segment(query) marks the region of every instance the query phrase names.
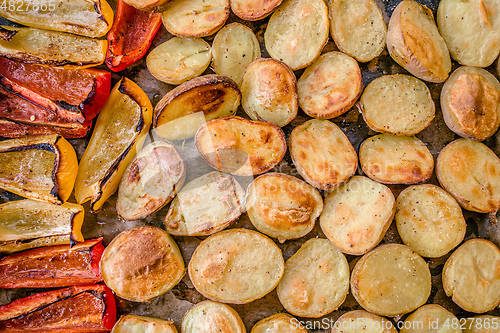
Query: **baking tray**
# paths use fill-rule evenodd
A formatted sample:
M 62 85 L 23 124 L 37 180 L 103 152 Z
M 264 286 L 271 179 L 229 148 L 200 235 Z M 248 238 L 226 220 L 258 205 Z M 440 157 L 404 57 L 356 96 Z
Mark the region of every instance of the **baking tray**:
M 127 314 L 142 315 L 172 320 L 180 332 L 181 319 L 188 309 L 206 298 L 195 290 L 187 274 L 172 290 L 148 303 L 137 303 L 117 298 L 118 315 Z M 116 194 L 107 200 L 100 211 L 94 214 L 89 213 L 89 204 L 85 203 L 85 221 L 82 229 L 85 239 L 103 237 L 105 246 L 120 232 L 135 226 L 148 225 L 163 227 L 163 221 L 168 209 L 168 205 L 152 216 L 138 221 L 126 221 L 117 216 L 116 209 Z M 427 83 L 436 106 L 436 117 L 428 127 L 416 136 L 426 144 L 434 158 L 445 145 L 458 137 L 445 126 L 440 108 L 439 97 L 442 84 Z M 132 66 L 118 74 L 113 74 L 113 83 L 117 82 L 122 75 L 138 83 L 151 100 L 154 106 L 173 86 L 158 81 L 147 71 L 144 58 Z M 256 322 L 275 313 L 286 312 L 278 298 L 275 290 L 262 298 L 245 305 L 231 305 L 242 317 L 248 333 Z M 427 259 L 432 276 L 432 289 L 427 304 L 440 304 L 460 318 L 473 316 L 474 314 L 463 311 L 446 296 L 442 288 L 441 271 L 449 254 L 440 258 Z M 354 107 L 345 114 L 332 120 L 344 131 L 357 151 L 363 140 L 372 135 L 377 134 L 367 127 L 357 109 Z M 486 214 L 473 213 L 464 210 L 467 226 L 465 240 L 481 237 L 500 245 L 500 229 L 498 225 L 491 224 Z M 186 162 L 186 183 L 213 170 L 201 157 L 194 146 L 193 139 L 173 142 Z M 408 73 L 393 61 L 385 50 L 381 56 L 368 63 L 361 64 L 364 88 L 374 79 L 383 75 L 401 73 Z M 306 322 L 312 327 L 309 332 L 330 332 L 329 326 L 341 315 L 348 311 L 362 309 L 350 293 L 340 308 L 328 315 L 317 319 L 297 318 Z M 314 229 L 306 236 L 297 240 L 289 240 L 282 244 L 275 241 L 282 251 L 285 260 L 295 253 L 306 240 L 315 237 L 326 238 L 317 223 Z M 264 45 L 263 35 L 269 18 L 252 22 L 242 20 L 232 14 L 226 23 L 239 22 L 253 29 L 261 45 L 262 57 L 269 57 Z M 187 265 L 196 247 L 205 237 L 174 237 Z M 12 290 L 0 289 L 0 304 L 6 304 L 12 300 L 45 290 L 21 289 Z M 288 151 L 286 156 L 272 171 L 285 173 L 301 178 L 294 166 Z M 376 2 L 383 12 L 386 23 L 400 0 L 380 0 Z M 283 127 L 287 140 L 293 128 L 311 118 L 299 110 L 298 116 L 288 125 Z M 393 222 L 381 243 L 402 243 Z M 90 138 L 90 134 L 86 138 L 70 140 L 80 159 Z M 150 49 L 173 37 L 162 26 Z M 243 228 L 254 229 L 245 212 L 231 228 Z M 499 137 L 498 133 L 484 142 L 498 154 L 500 150 Z M 0 190 L 0 202 L 22 199 L 19 196 Z M 436 13 L 439 1 L 429 0 L 418 0 Z M 337 50 L 331 36 L 322 53 Z M 235 177 L 245 189 L 254 177 Z M 347 255 L 351 270 L 360 257 Z M 407 186 L 389 186 L 396 196 Z M 145 144 L 158 139 L 151 131 Z M 439 185 L 434 172 L 428 183 Z M 406 316 L 392 318 L 394 324 L 404 321 Z M 240 105 L 237 115 L 248 118 Z M 500 316 L 500 310 L 496 309 L 487 313 Z M 302 74 L 303 70 L 295 71 L 297 79 Z M 488 70 L 498 77 L 492 65 Z M 116 9 L 116 1 L 109 1 L 112 7 Z M 210 43 L 215 35 L 204 38 Z M 7 24 L 6 20 L 0 18 L 0 24 Z M 453 62 L 453 70 L 460 66 Z M 204 74 L 214 73 L 209 68 Z M 76 202 L 73 196 L 68 201 Z M 356 174 L 362 174 L 360 167 Z

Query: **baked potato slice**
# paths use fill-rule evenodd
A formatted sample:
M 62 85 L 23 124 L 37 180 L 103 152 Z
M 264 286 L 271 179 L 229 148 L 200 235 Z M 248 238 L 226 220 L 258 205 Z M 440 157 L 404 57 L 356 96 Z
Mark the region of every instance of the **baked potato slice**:
M 337 319 L 331 333 L 357 333 L 361 332 L 372 333 L 398 333 L 392 322 L 383 317 L 378 316 L 363 310 L 355 310 L 345 313 Z
M 395 135 L 404 135 L 409 136 L 417 134 L 426 128 L 434 118 L 435 114 L 435 105 L 431 95 L 430 91 L 424 82 L 412 76 L 403 74 L 397 74 L 393 75 L 384 75 L 372 81 L 366 88 L 362 95 L 359 103 L 357 104 L 367 125 L 374 131 Z
M 278 7 L 269 20 L 264 36 L 266 49 L 272 57 L 285 63 L 293 70 L 297 70 L 306 67 L 314 61 L 320 54 L 323 48 L 327 44 L 329 30 L 328 8 L 323 0 L 286 0 Z
M 148 11 L 156 9 L 160 9 L 169 4 L 172 0 L 124 0 L 125 3 L 139 10 L 146 11 Z
M 385 134 L 379 134 L 365 140 L 360 147 L 359 152 L 360 163 L 363 171 L 367 176 L 379 182 L 386 184 L 415 184 L 423 182 L 427 180 L 431 177 L 434 166 L 434 161 L 432 156 L 425 144 L 417 138 L 408 136 L 396 136 Z
M 500 330 L 500 317 L 496 316 L 486 315 L 476 316 L 467 318 L 464 327 L 461 332 L 468 333 L 498 333 Z
M 459 68 L 453 72 L 443 86 L 440 99 L 443 116 L 446 124 L 452 131 L 461 136 L 469 139 L 482 141 L 492 136 L 498 129 L 500 125 L 500 84 L 494 75 L 483 69 L 475 67 L 468 67 L 464 66 Z
M 242 304 L 261 298 L 273 290 L 283 276 L 284 262 L 281 251 L 271 239 L 258 232 L 246 229 L 230 229 L 212 235 L 199 244 L 192 256 L 188 266 L 189 276 L 195 288 L 204 296 L 210 299 L 227 303 Z
M 415 252 L 405 245 L 399 244 L 385 244 L 364 255 L 356 264 L 351 274 L 351 290 L 355 299 L 365 310 L 381 316 L 396 316 L 411 312 L 426 303 L 431 291 L 431 275 L 427 263 Z
M 183 333 L 202 333 L 221 332 L 242 333 L 246 333 L 245 325 L 236 311 L 228 305 L 221 303 L 208 300 L 197 304 L 187 311 L 182 320 L 181 329 Z
M 296 77 L 292 70 L 285 64 L 274 59 L 262 58 L 251 63 L 244 73 L 240 85 L 242 96 L 242 107 L 249 117 L 254 120 L 261 120 L 270 122 L 278 126 L 283 127 L 289 123 L 296 117 L 298 110 L 298 103 L 296 83 Z
M 257 322 L 252 328 L 251 333 L 267 333 L 271 332 L 276 333 L 309 333 L 303 326 L 299 325 L 300 322 L 295 318 L 285 313 L 278 313 L 271 316 L 265 318 Z
M 182 236 L 205 236 L 213 234 L 224 229 L 236 221 L 244 211 L 245 199 L 245 192 L 239 183 L 231 176 L 216 171 L 197 178 L 189 183 L 179 192 L 172 202 L 164 221 L 165 228 L 171 235 Z
M 245 20 L 253 21 L 262 19 L 271 14 L 274 9 L 281 4 L 283 0 L 230 0 L 231 9 L 233 13 L 242 19 Z
M 455 315 L 441 306 L 436 304 L 428 304 L 421 307 L 407 317 L 399 333 L 415 333 L 432 332 L 455 333 L 462 333 L 461 327 L 461 323 Z
M 157 333 L 178 333 L 178 332 L 173 323 L 174 322 L 161 319 L 142 316 L 134 315 L 122 315 L 118 321 L 115 324 L 111 332 L 112 333 L 134 333 L 138 332 Z
M 258 121 L 253 121 L 234 116 L 215 119 L 204 124 L 197 132 L 195 138 L 195 144 L 197 149 L 201 155 L 210 166 L 220 171 L 229 173 L 240 176 L 246 176 L 257 175 L 268 171 L 278 164 L 284 157 L 286 150 L 286 141 L 283 131 L 275 125 L 270 123 Z
M 206 121 L 225 116 L 229 116 L 235 114 L 240 103 L 241 98 L 241 94 L 236 83 L 228 77 L 210 74 L 198 77 L 188 81 L 170 91 L 159 101 L 154 110 L 153 119 L 153 127 L 157 135 L 168 140 L 177 140 L 186 139 L 194 136 L 196 132 Z
M 448 259 L 445 264 L 442 273 L 443 287 L 447 296 L 451 297 L 454 302 L 463 309 L 470 312 L 481 313 L 495 309 L 500 303 L 500 272 L 498 268 L 500 265 L 500 251 L 496 245 L 489 241 L 484 239 L 471 239 L 462 244 Z
M 451 64 L 450 55 L 446 45 L 438 30 L 431 10 L 424 6 L 413 0 L 404 0 L 397 5 L 390 19 L 387 35 L 387 48 L 392 58 L 400 65 L 412 74 L 421 79 L 426 81 L 439 83 L 445 81 L 451 69 Z

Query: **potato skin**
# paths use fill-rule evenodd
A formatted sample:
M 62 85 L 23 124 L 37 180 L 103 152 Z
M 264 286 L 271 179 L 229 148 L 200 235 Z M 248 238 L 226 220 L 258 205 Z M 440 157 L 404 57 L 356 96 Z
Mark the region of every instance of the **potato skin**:
M 281 4 L 283 0 L 230 0 L 231 9 L 235 15 L 239 17 L 244 20 L 253 21 L 259 20 L 264 18 L 271 14 L 275 8 Z

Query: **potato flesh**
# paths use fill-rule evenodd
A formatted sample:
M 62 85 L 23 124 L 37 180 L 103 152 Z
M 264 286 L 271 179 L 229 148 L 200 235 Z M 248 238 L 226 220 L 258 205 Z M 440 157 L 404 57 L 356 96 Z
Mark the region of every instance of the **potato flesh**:
M 261 19 L 267 16 L 273 11 L 275 7 L 281 4 L 282 0 L 230 0 L 231 9 L 237 16 L 245 20 L 250 20 L 252 21 Z
M 493 327 L 497 327 L 500 322 L 500 317 L 488 315 L 479 315 L 481 316 L 476 316 L 468 318 L 466 322 L 462 331 L 465 333 L 499 333 L 500 329 L 496 329 Z M 484 326 L 490 326 L 487 328 Z
M 334 328 L 332 329 L 332 333 L 357 333 L 361 332 L 372 333 L 398 333 L 391 322 L 385 318 L 373 314 L 363 310 L 355 310 L 346 313 L 339 317 L 335 324 Z
M 279 313 L 263 319 L 256 323 L 252 328 L 251 333 L 307 333 L 307 330 L 302 327 L 298 326 L 298 320 L 290 315 L 283 313 Z
M 228 305 L 211 301 L 204 301 L 197 304 L 186 313 L 182 321 L 182 333 L 210 333 L 214 332 L 229 333 L 246 333 L 245 327 L 238 313 Z
M 421 307 L 407 317 L 400 332 L 401 333 L 422 333 L 426 332 L 459 333 L 463 331 L 459 328 L 462 326 L 457 317 L 441 306 L 436 304 L 429 304 Z
M 434 118 L 435 112 L 435 106 L 429 90 L 425 84 L 421 81 L 412 76 L 401 74 L 394 75 L 386 75 L 373 80 L 366 88 L 360 100 L 361 108 L 365 121 L 372 130 L 395 135 L 413 135 L 419 133 L 429 125 Z
M 384 236 L 392 220 L 395 209 L 395 199 L 389 188 L 366 177 L 354 176 L 349 182 L 329 193 L 325 199 L 325 208 L 320 218 L 321 228 L 330 241 L 345 254 L 362 255 L 376 246 Z
M 142 316 L 132 315 L 123 315 L 113 328 L 112 333 L 178 333 L 173 323 L 173 322 L 160 319 Z
M 294 70 L 300 69 L 306 67 L 318 57 L 327 41 L 328 37 L 328 10 L 325 4 L 322 0 L 287 0 L 279 6 L 270 19 L 264 35 L 266 49 L 272 57 L 285 63 Z

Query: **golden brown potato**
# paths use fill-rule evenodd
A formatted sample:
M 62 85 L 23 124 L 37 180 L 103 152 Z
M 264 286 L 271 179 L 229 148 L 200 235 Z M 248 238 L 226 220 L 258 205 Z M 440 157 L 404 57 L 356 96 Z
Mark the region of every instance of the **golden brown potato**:
M 189 183 L 178 193 L 176 198 L 172 202 L 164 222 L 165 228 L 170 234 L 180 236 L 203 236 L 210 235 L 222 230 L 235 222 L 244 211 L 245 203 L 245 192 L 238 182 L 231 176 L 215 171 L 195 179 Z
M 442 82 L 446 80 L 451 69 L 451 62 L 449 53 L 446 45 L 438 30 L 431 10 L 424 6 L 413 0 L 403 0 L 395 9 L 391 17 L 387 34 L 387 47 L 392 58 L 399 64 L 415 76 L 423 80 L 431 82 Z
M 330 18 L 330 32 L 338 48 L 343 52 L 353 57 L 360 62 L 367 62 L 378 56 L 385 49 L 387 28 L 381 11 L 374 0 L 334 0 L 328 2 Z
M 182 256 L 176 243 L 164 230 L 151 226 L 140 226 L 123 231 L 106 247 L 100 262 L 100 271 L 105 283 L 119 297 L 136 302 L 146 302 L 169 291 L 181 280 L 185 273 L 185 268 Z
M 385 316 L 396 316 L 410 312 L 425 304 L 430 294 L 431 288 L 431 275 L 426 262 L 416 253 L 406 246 L 401 244 L 385 244 L 364 255 L 356 264 L 351 277 L 351 290 L 355 299 L 366 310 L 375 314 Z
M 147 11 L 148 11 L 169 3 L 172 0 L 124 0 L 124 2 L 131 6 L 132 6 L 140 10 Z
M 259 231 L 271 237 L 276 238 L 281 242 L 292 239 L 303 237 L 313 229 L 316 220 L 323 210 L 323 200 L 319 192 L 312 186 L 294 177 L 280 173 L 267 173 L 256 178 L 249 186 L 247 190 L 247 194 L 246 209 L 251 222 Z
M 423 257 L 429 257 L 433 258 L 440 257 L 446 254 L 458 245 L 463 240 L 466 230 L 466 223 L 459 205 L 454 198 L 441 188 L 437 186 L 429 184 L 422 184 L 408 187 L 399 194 L 396 203 L 396 212 L 395 219 L 397 228 L 403 242 Z
M 465 323 L 462 327 L 463 327 L 462 331 L 465 333 L 500 333 L 500 317 L 488 315 L 482 315 L 480 316 L 476 316 L 468 318 Z
M 273 124 L 265 122 L 247 120 L 239 117 L 227 117 L 212 120 L 206 123 L 197 131 L 195 138 L 195 144 L 197 149 L 210 166 L 218 170 L 236 175 L 244 176 L 257 175 L 268 171 L 278 164 L 284 156 L 286 151 L 286 143 L 284 133 L 280 128 Z
M 458 319 L 455 315 L 441 306 L 436 304 L 428 304 L 421 307 L 407 317 L 399 333 L 432 333 L 436 332 L 449 333 L 462 333 Z
M 463 66 L 453 72 L 445 83 L 441 91 L 441 107 L 445 122 L 452 131 L 465 138 L 482 141 L 493 135 L 498 129 L 500 125 L 500 84 L 496 78 L 489 72 L 480 68 Z
M 290 136 L 290 153 L 294 164 L 301 176 L 310 184 L 322 190 L 331 190 L 342 183 L 346 181 L 356 172 L 357 166 L 357 155 L 348 138 L 338 126 L 327 120 L 320 120 L 312 119 L 294 128 Z
M 500 251 L 494 243 L 484 239 L 471 239 L 463 244 L 449 257 L 444 266 L 442 274 L 443 286 L 445 292 L 447 296 L 451 297 L 454 302 L 463 309 L 470 312 L 481 313 L 495 309 L 500 303 L 500 272 L 498 268 L 500 265 Z
M 294 70 L 300 69 L 306 67 L 314 61 L 320 54 L 328 39 L 328 9 L 323 0 L 287 0 L 280 5 L 272 15 L 267 26 L 264 36 L 266 49 L 272 57 L 285 63 Z
M 442 149 L 437 158 L 436 173 L 438 179 L 440 183 L 459 203 L 463 208 L 468 210 L 485 213 L 492 212 L 497 212 L 500 207 L 500 160 L 494 152 L 490 150 L 487 146 L 479 142 L 466 139 L 459 139 L 450 143 Z
M 153 115 L 153 127 L 158 135 L 168 140 L 177 140 L 186 139 L 194 136 L 197 130 L 207 121 L 220 117 L 232 115 L 236 112 L 241 100 L 241 94 L 236 83 L 227 77 L 216 75 L 204 75 L 193 79 L 175 88 L 167 93 L 158 103 L 155 107 Z
M 372 249 L 381 241 L 390 225 L 395 211 L 395 198 L 391 191 L 388 187 L 363 176 L 354 176 L 346 183 L 328 194 L 325 199 L 325 206 L 320 218 L 320 225 L 327 238 L 342 252 L 353 255 L 362 255 Z
M 331 242 L 326 239 L 313 238 L 305 242 L 299 250 L 286 262 L 283 277 L 277 287 L 277 293 L 280 300 L 287 311 L 296 316 L 314 318 L 321 317 L 337 309 L 344 301 L 349 289 L 349 266 L 345 257 Z
M 259 321 L 252 327 L 251 333 L 308 333 L 307 330 L 300 326 L 299 321 L 295 318 L 285 313 L 277 313 L 277 314 L 270 316 Z
M 275 8 L 281 4 L 283 0 L 230 0 L 231 11 L 232 10 L 234 14 L 243 19 L 253 21 L 262 19 L 269 15 Z
M 484 67 L 490 66 L 498 56 L 500 51 L 500 3 L 496 0 L 471 0 L 467 1 L 449 0 L 444 0 L 439 2 L 437 14 L 437 22 L 439 30 L 447 45 L 452 57 L 462 65 Z
M 142 316 L 132 315 L 122 315 L 119 320 L 115 324 L 111 333 L 136 333 L 140 332 L 155 333 L 178 333 L 172 321 L 168 321 L 161 319 Z
M 242 96 L 242 107 L 251 119 L 268 121 L 278 126 L 282 127 L 286 125 L 296 117 L 298 110 L 298 103 L 296 83 L 296 78 L 294 74 L 287 65 L 279 61 L 268 58 L 255 60 L 246 70 L 243 75 L 240 85 Z
M 182 322 L 181 333 L 206 333 L 219 332 L 223 333 L 227 332 L 234 333 L 247 333 L 243 322 L 237 312 L 228 305 L 212 301 L 203 301 L 192 307 L 184 316 Z
M 142 219 L 156 212 L 172 200 L 176 193 L 183 185 L 186 171 L 184 161 L 173 145 L 163 141 L 156 141 L 143 148 L 131 162 L 128 166 L 123 175 L 119 187 L 116 208 L 118 214 L 126 220 L 135 220 Z
M 419 133 L 429 125 L 434 118 L 435 114 L 435 106 L 429 90 L 423 82 L 412 76 L 403 74 L 397 74 L 393 75 L 384 75 L 374 80 L 367 86 L 360 99 L 359 108 L 367 125 L 374 131 L 396 135 L 405 135 L 410 136 Z
M 346 313 L 339 317 L 330 333 L 398 333 L 394 326 L 390 321 L 383 317 L 378 316 L 363 310 L 354 310 Z
M 404 136 L 396 136 L 385 134 L 381 134 L 366 139 L 362 144 L 359 150 L 359 155 L 361 167 L 364 173 L 372 179 L 385 184 L 414 184 L 426 181 L 431 177 L 434 166 L 434 161 L 431 154 L 423 142 L 414 137 Z
M 301 107 L 305 113 L 312 117 L 322 119 L 328 119 L 336 117 L 348 111 L 354 104 L 361 94 L 363 87 L 361 72 L 357 62 L 351 57 L 340 52 L 330 52 L 320 56 L 313 64 L 306 69 L 298 81 L 297 86 L 299 97 L 299 102 Z
M 280 250 L 272 240 L 258 232 L 246 229 L 231 229 L 223 231 L 211 236 L 200 243 L 193 254 L 188 267 L 189 276 L 195 288 L 205 297 L 227 303 L 244 304 L 263 297 L 275 288 L 283 275 L 284 267 L 284 261 Z

